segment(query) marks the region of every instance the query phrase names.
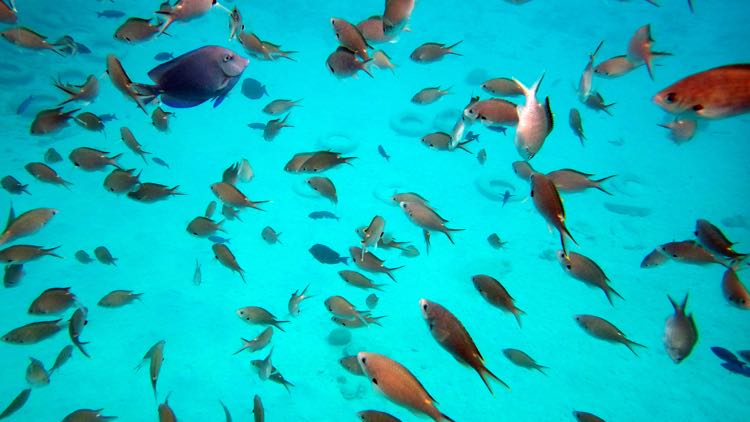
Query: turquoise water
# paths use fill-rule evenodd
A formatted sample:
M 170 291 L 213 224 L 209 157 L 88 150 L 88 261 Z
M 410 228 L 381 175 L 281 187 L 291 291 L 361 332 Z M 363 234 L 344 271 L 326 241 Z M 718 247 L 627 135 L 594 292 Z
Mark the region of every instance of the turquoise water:
M 248 26 L 262 37 L 296 52 L 296 61 L 251 61 L 243 75 L 264 82 L 270 96 L 255 101 L 242 96 L 240 83 L 215 110 L 209 103 L 175 111 L 168 134 L 156 131 L 147 116 L 115 89 L 104 72 L 106 54 L 115 53 L 133 80 L 146 83 L 157 52 L 180 54 L 205 45 L 222 45 L 248 57 L 237 41 L 228 42 L 228 14 L 217 8 L 195 21 L 171 25 L 168 35 L 137 45 L 122 44 L 111 37 L 124 18 L 98 19 L 95 12 L 113 8 L 132 16 L 149 17 L 159 1 L 80 2 L 19 0 L 19 22 L 55 40 L 68 33 L 93 51 L 68 58 L 0 43 L 1 169 L 27 184 L 32 195 L 0 194 L 0 213 L 50 206 L 60 211 L 44 230 L 12 243 L 57 247 L 64 259 L 48 257 L 27 264 L 20 285 L 0 290 L 2 333 L 30 322 L 70 317 L 72 309 L 52 319 L 27 314 L 28 305 L 46 288 L 68 287 L 90 311 L 83 334 L 90 360 L 78 352 L 8 420 L 54 421 L 79 408 L 99 409 L 126 421 L 152 420 L 165 396 L 181 421 L 222 421 L 221 399 L 237 420 L 250 420 L 253 395 L 262 397 L 268 420 L 357 420 L 356 411 L 379 408 L 407 421 L 418 417 L 375 392 L 366 378 L 350 375 L 337 362 L 344 353 L 381 352 L 409 368 L 438 402 L 441 411 L 459 421 L 516 420 L 573 420 L 572 410 L 585 410 L 611 421 L 662 420 L 746 420 L 750 378 L 726 371 L 709 348 L 749 349 L 747 312 L 728 305 L 720 290 L 723 267 L 667 263 L 655 269 L 640 269 L 640 260 L 660 243 L 691 238 L 696 218 L 707 218 L 723 229 L 741 252 L 750 249 L 747 187 L 748 115 L 700 123 L 695 139 L 678 147 L 658 125 L 669 117 L 650 100 L 655 93 L 684 76 L 716 66 L 747 61 L 750 11 L 744 1 L 696 2 L 693 15 L 683 0 L 664 0 L 658 9 L 642 1 L 533 1 L 520 7 L 503 2 L 418 1 L 408 27 L 397 42 L 380 45 L 397 65 L 395 72 L 373 69 L 375 78 L 337 79 L 329 73 L 324 60 L 338 45 L 328 21 L 333 15 L 355 22 L 383 11 L 383 1 L 263 2 L 236 1 Z M 513 146 L 513 127 L 505 135 L 474 125 L 468 128 L 481 136 L 469 149 L 488 151 L 484 166 L 464 151 L 438 152 L 394 131 L 391 124 L 405 113 L 417 113 L 416 131 L 450 130 L 471 95 L 489 98 L 478 85 L 489 77 L 513 76 L 529 85 L 546 71 L 539 98 L 549 95 L 556 125 L 540 153 L 530 162 L 539 172 L 568 167 L 615 178 L 605 184 L 614 197 L 595 190 L 564 196 L 568 226 L 581 246 L 569 246 L 597 261 L 624 299 L 609 305 L 601 293 L 567 276 L 553 257 L 560 243 L 528 199 L 529 185 L 514 175 L 510 163 L 520 159 Z M 364 273 L 385 286 L 373 315 L 386 315 L 381 325 L 353 330 L 350 345 L 330 346 L 327 335 L 336 327 L 322 301 L 341 294 L 362 310 L 368 292 L 346 285 L 336 273 L 356 266 L 320 264 L 306 250 L 320 242 L 343 254 L 360 240 L 354 231 L 377 215 L 385 217 L 387 232 L 418 247 L 422 255 L 410 259 L 393 250 L 373 250 L 389 266 L 405 266 L 394 272 L 397 284 L 382 275 Z M 244 157 L 253 165 L 254 180 L 237 186 L 253 200 L 270 200 L 263 212 L 247 209 L 223 227 L 248 283 L 214 260 L 210 241 L 189 235 L 184 227 L 215 198 L 208 186 L 220 180 L 223 169 Z M 579 104 L 575 89 L 590 52 L 603 39 L 600 60 L 623 53 L 634 30 L 651 22 L 655 49 L 674 54 L 657 61 L 654 82 L 642 67 L 616 80 L 594 78 L 594 86 L 612 106 L 612 118 Z M 100 77 L 101 93 L 84 111 L 117 114 L 103 135 L 72 125 L 47 137 L 28 135 L 35 113 L 64 99 L 49 80 L 81 81 L 90 73 Z M 71 165 L 67 153 L 81 145 L 121 154 L 122 168 L 143 168 L 142 180 L 178 186 L 183 195 L 146 205 L 105 191 L 101 185 L 107 171 L 85 172 Z M 495 382 L 490 396 L 474 371 L 457 363 L 430 335 L 417 303 L 422 297 L 444 305 L 464 323 L 492 371 L 512 387 L 508 392 Z M 30 355 L 51 366 L 60 349 L 71 342 L 64 331 L 35 345 L 0 344 L 0 408 L 28 386 L 23 378 Z M 264 328 L 238 319 L 237 307 L 263 306 L 282 319 L 292 320 L 273 336 L 273 363 L 294 386 L 289 393 L 277 383 L 261 380 L 249 360 L 264 358 L 269 350 L 231 355 Z M 339 201 L 335 206 L 305 187 L 306 176 L 282 171 L 294 153 L 330 148 L 359 158 L 324 173 L 337 186 Z M 388 197 L 396 190 L 420 192 L 457 229 L 454 246 L 440 233 L 433 233 L 430 254 L 426 256 L 421 232 Z M 673 313 L 666 295 L 681 299 L 688 292 L 700 339 L 688 359 L 676 366 L 662 344 L 665 320 Z M 487 273 L 501 281 L 526 313 L 520 329 L 513 316 L 489 305 L 474 289 L 470 276 Z M 574 323 L 574 314 L 601 315 L 645 347 L 635 356 L 624 347 L 593 339 Z M 267 142 L 246 124 L 270 120 L 260 109 L 272 98 L 304 99 L 274 142 Z M 50 146 L 65 158 L 52 166 L 73 185 L 70 190 L 36 181 L 23 169 L 26 162 L 39 161 Z M 424 42 L 459 42 L 458 55 L 425 66 L 408 60 L 412 50 Z M 156 402 L 146 370 L 133 371 L 148 348 L 161 339 L 166 340 Z M 147 151 L 169 163 L 169 168 L 143 161 L 124 146 L 118 134 L 121 126 L 129 127 Z M 501 354 L 504 348 L 521 348 L 549 369 L 546 376 L 514 366 Z M 116 288 L 144 293 L 141 301 L 115 310 L 98 307 L 99 298 Z M 117 266 L 78 263 L 73 253 L 105 245 L 117 259 Z M 452 85 L 451 94 L 431 105 L 417 106 L 408 101 L 419 89 Z M 566 123 L 569 108 L 580 108 L 588 141 L 583 148 Z M 302 303 L 299 317 L 287 316 L 289 294 L 308 285 L 313 298 Z M 647 217 L 609 212 L 604 203 L 645 207 Z M 282 244 L 268 245 L 259 234 L 266 225 L 281 233 Z M 494 231 L 509 243 L 504 250 L 491 249 L 485 238 Z M 341 220 L 310 220 L 308 213 L 321 210 L 333 211 Z M 38 97 L 24 113 L 16 114 L 19 104 L 31 94 Z M 202 265 L 202 284 L 192 284 L 196 259 Z M 498 196 L 508 189 L 515 195 L 504 207 Z M 379 144 L 393 157 L 387 162 L 376 152 Z

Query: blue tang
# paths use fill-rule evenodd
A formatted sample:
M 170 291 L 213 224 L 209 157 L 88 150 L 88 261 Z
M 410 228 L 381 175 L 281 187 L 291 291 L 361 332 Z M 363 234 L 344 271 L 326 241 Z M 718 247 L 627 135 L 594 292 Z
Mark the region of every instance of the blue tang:
M 179 56 L 152 69 L 147 75 L 157 84 L 149 87 L 155 94 L 161 95 L 162 102 L 170 107 L 183 108 L 193 107 L 214 98 L 214 107 L 218 106 L 239 80 L 249 61 L 230 50 L 219 46 L 205 46 Z

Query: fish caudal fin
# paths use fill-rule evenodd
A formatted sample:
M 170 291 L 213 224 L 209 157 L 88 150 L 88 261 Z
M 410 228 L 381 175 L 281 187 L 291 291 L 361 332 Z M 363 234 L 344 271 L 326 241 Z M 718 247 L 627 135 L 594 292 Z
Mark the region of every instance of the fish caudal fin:
M 628 339 L 625 339 L 624 342 L 625 345 L 634 355 L 639 356 L 633 348 L 633 346 L 641 347 L 643 348 L 647 348 L 646 346 Z
M 613 194 L 602 187 L 600 184 L 614 177 L 616 177 L 616 175 L 612 175 L 596 180 L 594 180 L 594 187 L 599 190 L 605 193 L 612 196 Z
M 392 271 L 394 271 L 404 267 L 405 266 L 401 266 L 397 267 L 389 268 L 384 268 L 387 276 L 390 278 L 395 282 L 398 282 L 392 274 Z
M 494 374 L 482 363 L 477 367 L 475 369 L 490 392 L 490 393 L 494 395 L 494 393 L 488 380 L 487 377 L 488 376 L 501 384 L 509 390 L 510 390 L 510 386 L 499 378 Z

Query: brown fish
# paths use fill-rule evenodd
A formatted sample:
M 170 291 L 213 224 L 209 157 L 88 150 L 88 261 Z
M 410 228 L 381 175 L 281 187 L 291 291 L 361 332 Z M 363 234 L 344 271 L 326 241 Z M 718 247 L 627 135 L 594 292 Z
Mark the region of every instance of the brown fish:
M 163 33 L 173 22 L 177 21 L 188 22 L 205 14 L 213 7 L 217 4 L 217 0 L 182 0 L 165 10 L 159 10 L 154 13 L 167 16 L 166 20 L 159 30 L 158 34 Z
M 74 255 L 77 260 L 82 264 L 86 264 L 90 263 L 94 261 L 86 251 L 82 250 L 78 250 Z
M 525 94 L 516 81 L 511 78 L 500 77 L 502 78 L 493 78 L 482 83 L 481 88 L 493 95 L 498 96 L 521 96 Z
M 4 267 L 3 281 L 4 287 L 9 288 L 14 287 L 18 285 L 25 274 L 23 270 L 23 264 L 9 264 Z
M 22 264 L 33 261 L 45 256 L 53 256 L 59 258 L 63 257 L 53 252 L 61 246 L 46 249 L 39 246 L 29 245 L 14 245 L 0 251 L 0 262 L 8 264 Z
M 674 114 L 693 113 L 702 118 L 716 119 L 734 116 L 750 111 L 750 64 L 737 64 L 718 67 L 694 74 L 680 80 L 659 92 L 653 98 L 654 102 L 668 112 Z
M 131 290 L 114 290 L 104 296 L 97 304 L 102 307 L 110 308 L 114 308 L 124 306 L 129 304 L 137 300 L 141 300 L 140 298 L 144 293 L 135 293 Z
M 359 61 L 356 57 L 355 53 L 345 47 L 341 46 L 327 57 L 326 64 L 330 72 L 338 78 L 356 77 L 358 71 L 362 71 L 372 78 L 374 78 L 367 65 L 372 60 L 371 58 L 365 61 Z
M 112 265 L 116 266 L 116 262 L 118 258 L 113 257 L 109 250 L 104 246 L 99 246 L 94 249 L 94 254 L 97 260 L 103 264 L 108 265 Z
M 382 326 L 378 321 L 386 316 L 373 317 L 369 315 L 363 315 L 361 319 L 353 319 L 344 317 L 332 316 L 331 320 L 338 325 L 351 329 L 367 327 L 372 324 Z
M 118 154 L 110 157 L 108 156 L 109 152 L 99 150 L 87 147 L 80 147 L 75 149 L 69 154 L 69 158 L 73 164 L 77 167 L 87 171 L 95 171 L 103 169 L 109 165 L 118 168 L 120 168 L 116 161 L 123 154 Z
M 136 139 L 134 135 L 130 129 L 126 127 L 121 127 L 120 131 L 121 139 L 130 150 L 143 159 L 144 163 L 148 163 L 147 162 L 145 155 L 150 153 L 143 150 L 141 145 Z
M 449 151 L 457 149 L 460 149 L 470 154 L 473 153 L 464 146 L 474 140 L 468 140 L 454 144 L 450 134 L 443 132 L 433 132 L 421 138 L 421 142 L 428 147 L 441 151 Z
M 60 185 L 68 189 L 73 184 L 70 182 L 65 180 L 60 176 L 59 176 L 55 170 L 43 163 L 39 162 L 33 162 L 25 165 L 24 167 L 28 172 L 30 174 L 38 180 L 47 183 Z
M 264 308 L 256 306 L 246 306 L 248 307 L 239 308 L 236 312 L 240 318 L 251 324 L 267 325 L 271 325 L 280 330 L 285 331 L 280 324 L 287 323 L 291 321 L 283 320 L 279 320 L 272 314 Z
M 165 132 L 169 130 L 169 118 L 174 115 L 174 113 L 165 111 L 160 107 L 158 107 L 152 112 L 151 117 L 152 124 L 158 131 Z
M 80 85 L 76 85 L 68 83 L 64 83 L 59 79 L 53 81 L 54 86 L 59 89 L 68 94 L 68 98 L 57 105 L 60 106 L 73 101 L 78 101 L 89 102 L 94 100 L 97 96 L 99 92 L 99 81 L 95 75 L 88 75 L 84 83 Z
M 160 404 L 159 405 L 157 410 L 159 418 L 159 422 L 177 422 L 177 418 L 174 412 L 168 404 L 169 393 L 166 398 L 164 403 Z
M 573 252 L 566 254 L 562 251 L 558 251 L 557 256 L 560 264 L 564 271 L 572 277 L 586 284 L 591 287 L 596 287 L 602 290 L 606 296 L 610 304 L 613 305 L 610 293 L 614 294 L 622 299 L 625 299 L 609 285 L 610 280 L 599 266 L 591 259 L 583 255 Z
M 491 377 L 509 389 L 507 384 L 496 376 L 486 367 L 482 356 L 472 338 L 461 322 L 448 310 L 441 305 L 421 298 L 419 304 L 423 315 L 435 340 L 455 358 L 460 362 L 474 369 L 479 375 L 490 392 L 494 394 L 486 376 Z
M 531 181 L 531 174 L 537 173 L 530 164 L 526 161 L 516 161 L 512 163 L 512 168 L 515 174 L 523 180 L 527 181 Z
M 650 77 L 653 81 L 653 65 L 652 63 L 653 57 L 651 48 L 654 41 L 651 35 L 651 25 L 647 24 L 639 28 L 632 37 L 628 44 L 627 55 L 629 59 L 635 63 L 645 63 Z
M 382 19 L 383 33 L 389 36 L 395 36 L 405 28 L 411 15 L 415 5 L 415 0 L 385 0 L 385 7 Z
M 134 200 L 145 203 L 153 203 L 158 201 L 165 200 L 172 196 L 184 195 L 185 194 L 177 191 L 179 185 L 171 187 L 171 188 L 166 185 L 147 182 L 139 185 L 137 190 L 126 193 L 128 197 Z
M 30 127 L 30 133 L 33 135 L 44 135 L 56 132 L 68 126 L 68 120 L 73 119 L 73 114 L 77 113 L 80 109 L 76 109 L 65 112 L 62 111 L 62 107 L 56 107 L 58 108 L 42 110 L 38 112 Z
M 425 105 L 434 103 L 444 96 L 450 94 L 450 87 L 445 89 L 441 89 L 439 85 L 435 87 L 424 88 L 418 92 L 412 97 L 411 102 L 415 104 Z
M 211 246 L 214 253 L 214 256 L 222 265 L 239 274 L 243 282 L 246 282 L 244 275 L 244 271 L 239 265 L 234 255 L 231 251 L 226 245 L 219 243 L 215 243 Z
M 658 266 L 668 261 L 669 257 L 660 251 L 659 248 L 656 248 L 647 255 L 645 256 L 640 265 L 641 268 L 650 268 Z
M 342 367 L 352 374 L 357 375 L 365 375 L 357 359 L 357 355 L 349 355 L 341 358 L 338 361 Z
M 162 22 L 157 20 L 155 24 L 152 24 L 152 18 L 146 19 L 136 17 L 132 17 L 127 19 L 124 23 L 117 28 L 114 34 L 114 38 L 120 41 L 131 43 L 136 43 L 149 40 L 159 32 L 159 28 L 162 24 Z
M 514 126 L 518 124 L 518 112 L 517 105 L 509 101 L 497 98 L 492 99 L 476 101 L 464 109 L 463 116 L 470 121 L 479 121 L 483 124 L 489 126 Z
M 111 420 L 117 418 L 113 416 L 103 416 L 102 413 L 104 409 L 79 409 L 69 414 L 64 418 L 63 418 L 62 422 L 102 422 Z
M 68 322 L 68 331 L 72 342 L 80 351 L 83 355 L 90 358 L 90 356 L 86 351 L 83 346 L 89 343 L 80 341 L 80 337 L 84 328 L 88 321 L 87 316 L 88 310 L 84 307 L 78 307 L 74 312 Z
M 598 76 L 612 78 L 618 77 L 628 73 L 640 65 L 640 64 L 630 60 L 627 55 L 619 55 L 606 60 L 600 63 L 593 68 L 593 72 Z
M 343 270 L 338 272 L 339 276 L 347 283 L 353 286 L 365 289 L 373 289 L 377 290 L 382 291 L 382 287 L 386 284 L 379 284 L 375 283 L 370 279 L 358 272 L 349 270 Z
M 394 39 L 394 35 L 386 35 L 384 30 L 383 19 L 381 15 L 374 15 L 360 22 L 356 26 L 362 34 L 366 41 L 376 43 L 381 43 L 388 42 Z M 373 58 L 375 55 L 373 52 Z
M 0 245 L 36 233 L 49 223 L 54 216 L 58 213 L 58 210 L 51 208 L 38 208 L 27 211 L 16 217 L 14 215 L 12 204 L 10 210 L 10 214 L 6 228 L 0 235 Z
M 395 282 L 396 280 L 392 273 L 394 271 L 404 267 L 402 266 L 389 268 L 384 265 L 384 261 L 379 258 L 370 252 L 365 252 L 363 257 L 363 252 L 361 248 L 357 247 L 350 247 L 349 249 L 350 255 L 352 259 L 358 267 L 366 271 L 377 273 L 384 273 Z
M 157 385 L 158 379 L 160 372 L 164 359 L 164 353 L 165 341 L 160 341 L 154 345 L 150 359 L 149 374 L 154 394 L 155 399 L 157 395 Z
M 357 413 L 362 422 L 401 422 L 401 420 L 387 413 L 379 411 L 373 410 L 365 410 Z
M 15 24 L 17 21 L 17 13 L 13 5 L 7 5 L 3 0 L 0 4 L 0 22 L 8 24 Z M 1 418 L 8 415 L 3 414 Z
M 291 108 L 300 106 L 299 103 L 303 100 L 301 99 L 297 100 L 277 99 L 268 103 L 262 110 L 264 113 L 272 115 L 279 115 L 284 113 L 291 109 Z
M 13 344 L 32 344 L 37 343 L 54 335 L 64 328 L 64 324 L 60 324 L 61 319 L 56 320 L 35 322 L 13 329 L 2 337 L 2 341 Z
M 567 256 L 567 251 L 565 243 L 565 235 L 576 244 L 577 243 L 568 230 L 565 223 L 566 217 L 562 201 L 553 181 L 546 176 L 540 173 L 534 173 L 530 176 L 531 186 L 531 196 L 535 206 L 538 211 L 549 224 L 558 230 L 563 251 Z
M 745 260 L 749 254 L 737 253 L 733 248 L 734 243 L 729 240 L 720 229 L 705 219 L 697 219 L 696 224 L 695 235 L 702 245 L 716 254 L 726 257 L 735 262 Z
M 725 298 L 731 304 L 741 309 L 750 309 L 750 293 L 739 278 L 735 270 L 729 267 L 725 272 L 722 279 L 722 291 Z
M 572 169 L 560 169 L 547 174 L 547 177 L 552 181 L 559 192 L 572 193 L 581 192 L 590 188 L 595 188 L 609 195 L 613 195 L 602 187 L 601 183 L 616 176 L 614 175 L 609 176 L 599 179 L 591 179 L 592 174 L 585 173 Z
M 77 298 L 74 294 L 70 292 L 70 287 L 64 288 L 50 288 L 41 293 L 31 304 L 28 311 L 29 314 L 37 315 L 56 314 L 60 313 L 77 304 Z
M 298 170 L 300 172 L 315 173 L 319 173 L 332 168 L 341 164 L 347 164 L 351 165 L 350 161 L 355 159 L 358 157 L 343 157 L 341 153 L 329 151 L 319 151 L 311 153 L 310 157 L 301 164 Z
M 380 391 L 388 398 L 394 402 L 411 410 L 427 415 L 437 422 L 454 420 L 437 410 L 435 401 L 416 377 L 406 368 L 397 362 L 383 355 L 367 352 L 361 352 L 356 355 L 363 371 L 376 389 Z
M 25 405 L 31 392 L 30 388 L 24 390 L 16 396 L 13 400 L 3 411 L 0 415 L 0 419 L 3 419 L 11 415 L 17 411 Z
M 336 189 L 334 184 L 329 178 L 316 176 L 307 179 L 306 181 L 309 186 L 318 193 L 325 198 L 329 199 L 332 203 L 337 204 L 338 199 Z
M 331 18 L 331 22 L 335 34 L 340 44 L 357 55 L 364 61 L 366 61 L 370 58 L 367 51 L 368 48 L 372 49 L 373 48 L 366 40 L 363 34 L 356 26 L 345 20 L 340 18 Z
M 276 232 L 271 226 L 265 226 L 261 233 L 261 238 L 269 244 L 282 243 L 279 239 L 279 236 L 283 233 Z
M 65 345 L 60 351 L 57 356 L 53 365 L 49 370 L 49 374 L 51 374 L 64 365 L 72 356 L 73 346 L 71 345 Z
M 631 352 L 637 356 L 637 354 L 632 346 L 645 347 L 647 346 L 632 341 L 627 338 L 624 333 L 611 323 L 599 317 L 591 315 L 576 315 L 575 318 L 576 322 L 590 335 L 594 337 L 608 342 L 624 344 Z
M 503 249 L 508 242 L 506 241 L 502 241 L 498 234 L 496 233 L 491 233 L 487 238 L 487 240 L 491 247 L 495 249 Z
M 234 186 L 225 182 L 219 182 L 211 185 L 210 187 L 212 191 L 217 197 L 220 200 L 226 205 L 238 208 L 250 207 L 259 210 L 263 210 L 257 205 L 270 202 L 266 200 L 262 201 L 252 201 Z
M 687 118 L 679 118 L 679 117 L 666 124 L 659 124 L 659 126 L 669 130 L 669 136 L 675 143 L 680 144 L 688 141 L 693 138 L 697 129 L 697 122 L 695 119 Z
M 245 350 L 249 350 L 250 352 L 254 352 L 262 349 L 266 347 L 270 342 L 272 338 L 273 334 L 273 327 L 266 327 L 260 334 L 251 340 L 247 340 L 243 338 L 241 338 L 243 345 L 238 351 L 233 354 L 237 354 Z
M 74 119 L 74 120 L 78 125 L 87 130 L 96 132 L 100 132 L 104 133 L 105 128 L 104 123 L 99 116 L 89 112 L 79 113 Z
M 214 234 L 218 231 L 223 232 L 227 232 L 220 226 L 223 224 L 224 220 L 217 222 L 206 217 L 199 216 L 191 220 L 186 229 L 190 233 L 196 236 L 201 237 L 207 237 Z
M 458 231 L 463 231 L 464 229 L 449 228 L 444 225 L 449 221 L 440 216 L 431 208 L 420 203 L 410 202 L 401 202 L 400 205 L 412 222 L 427 231 L 437 231 L 445 234 L 451 243 L 455 244 L 450 233 Z
M 354 305 L 350 303 L 347 299 L 341 296 L 336 295 L 328 298 L 324 301 L 324 305 L 329 312 L 335 316 L 350 319 L 357 319 L 366 322 L 364 317 L 369 315 L 371 311 L 361 311 L 356 309 Z
M 312 295 L 308 295 L 307 291 L 309 287 L 309 283 L 302 291 L 296 290 L 292 293 L 288 302 L 288 310 L 290 315 L 294 316 L 298 316 L 300 312 L 299 307 L 302 301 L 316 296 Z
M 410 58 L 415 62 L 420 63 L 429 63 L 438 61 L 447 55 L 452 55 L 463 56 L 452 49 L 459 45 L 463 41 L 459 41 L 451 45 L 447 46 L 444 44 L 432 42 L 428 42 L 423 44 L 418 47 L 410 54 Z
M 30 362 L 27 367 L 26 374 L 26 379 L 27 383 L 33 387 L 40 387 L 48 385 L 50 381 L 49 373 L 44 366 L 42 362 L 30 356 Z
M 584 104 L 588 107 L 596 111 L 603 111 L 609 115 L 612 115 L 608 109 L 617 103 L 606 104 L 602 96 L 599 92 L 595 91 L 585 99 Z
M 698 332 L 692 314 L 686 314 L 686 307 L 688 299 L 687 294 L 681 305 L 677 304 L 670 296 L 667 296 L 674 310 L 674 314 L 668 318 L 665 325 L 664 340 L 664 345 L 668 354 L 673 361 L 678 364 L 688 357 L 695 345 L 698 339 Z
M 115 168 L 104 180 L 103 185 L 106 191 L 119 194 L 130 192 L 140 183 L 139 176 L 140 178 L 141 171 L 134 175 L 135 169 L 125 169 Z
M 404 192 L 400 193 L 397 193 L 392 196 L 391 199 L 394 203 L 399 204 L 402 202 L 413 202 L 420 203 L 426 206 L 428 206 L 429 201 L 417 193 L 413 192 Z
M 390 69 L 392 73 L 395 73 L 395 69 L 396 65 L 392 61 L 392 60 L 388 54 L 381 50 L 376 50 L 373 54 L 373 63 L 377 68 L 382 69 Z
M 486 149 L 482 148 L 477 154 L 477 158 L 478 162 L 483 166 L 486 161 L 487 157 L 487 154 Z
M 148 349 L 142 358 L 140 363 L 134 368 L 135 371 L 139 371 L 141 367 L 142 367 L 146 360 L 150 361 L 156 352 L 158 350 L 163 348 L 166 341 L 164 340 L 160 340 Z
M 253 408 L 252 412 L 253 414 L 254 422 L 264 422 L 265 420 L 264 414 L 265 414 L 263 405 L 260 396 L 256 394 L 253 400 Z M 288 388 L 285 382 L 284 386 Z M 281 380 L 285 381 L 282 376 Z M 281 376 L 281 374 L 278 375 Z
M 7 29 L 4 31 L 0 32 L 0 36 L 9 42 L 17 46 L 33 50 L 50 50 L 62 56 L 64 55 L 56 44 L 51 44 L 46 41 L 47 37 L 40 34 L 28 28 L 19 26 Z
M 289 113 L 282 119 L 273 119 L 268 121 L 265 126 L 263 130 L 263 136 L 264 140 L 269 141 L 273 141 L 278 135 L 283 128 L 288 127 L 295 127 L 287 123 L 286 122 L 289 116 Z
M 514 315 L 517 321 L 519 329 L 522 325 L 520 316 L 526 313 L 515 305 L 515 300 L 500 282 L 491 276 L 483 275 L 474 275 L 471 280 L 478 291 L 490 304 Z
M 586 139 L 583 130 L 581 116 L 579 110 L 575 108 L 571 108 L 569 114 L 569 124 L 574 133 L 579 139 L 583 146 Z
M 137 105 L 144 113 L 148 114 L 144 106 L 156 97 L 152 92 L 144 92 L 138 85 L 134 84 L 127 74 L 118 58 L 112 54 L 107 56 L 107 73 L 114 86 L 127 97 L 134 101 Z
M 672 259 L 679 262 L 698 265 L 717 264 L 728 267 L 728 265 L 713 255 L 694 240 L 679 241 L 669 242 L 658 247 L 658 249 Z
M 16 179 L 12 176 L 8 175 L 4 176 L 0 182 L 1 187 L 12 194 L 17 194 L 26 193 L 30 195 L 30 193 L 27 188 L 28 188 L 28 184 L 23 184 Z

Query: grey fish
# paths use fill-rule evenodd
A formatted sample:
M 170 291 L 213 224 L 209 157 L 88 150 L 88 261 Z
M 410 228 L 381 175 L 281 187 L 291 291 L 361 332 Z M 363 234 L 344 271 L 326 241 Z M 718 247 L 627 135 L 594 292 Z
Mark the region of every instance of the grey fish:
M 173 53 L 167 52 L 159 52 L 161 53 L 157 53 L 154 57 L 155 60 L 162 61 L 166 61 L 174 59 L 174 57 Z
M 5 266 L 4 273 L 3 283 L 5 288 L 9 288 L 17 286 L 20 282 L 24 274 L 23 269 L 23 264 L 11 264 Z
M 674 310 L 674 314 L 666 321 L 664 336 L 664 344 L 667 352 L 670 357 L 677 365 L 689 356 L 698 339 L 698 332 L 692 314 L 686 314 L 686 308 L 688 297 L 687 294 L 681 305 L 677 303 L 669 296 L 667 296 Z
M 334 264 L 343 263 L 348 265 L 349 257 L 340 256 L 337 252 L 326 246 L 321 244 L 314 244 L 309 250 L 315 259 L 322 263 L 327 264 Z
M 501 133 L 504 135 L 506 134 L 507 128 L 508 127 L 502 126 L 488 126 L 487 129 L 489 129 L 489 130 Z
M 265 123 L 257 122 L 256 123 L 252 123 L 248 124 L 248 127 L 252 128 L 250 129 L 261 130 L 265 130 L 266 125 Z
M 8 406 L 0 415 L 0 419 L 3 419 L 11 415 L 17 411 L 24 406 L 30 395 L 31 390 L 30 388 L 22 391 Z
M 230 240 L 232 240 L 228 238 L 224 238 L 220 236 L 214 235 L 212 235 L 208 237 L 208 241 L 209 240 L 214 243 L 230 243 Z
M 157 85 L 145 87 L 160 95 L 162 102 L 170 107 L 183 108 L 194 107 L 210 99 L 214 99 L 214 107 L 218 106 L 238 81 L 241 75 L 249 63 L 247 59 L 228 49 L 216 46 L 205 46 L 184 54 L 154 68 L 147 74 Z
M 152 161 L 156 164 L 164 167 L 169 168 L 169 164 L 167 163 L 162 159 L 158 157 L 152 157 Z
M 330 212 L 326 211 L 315 211 L 308 214 L 308 218 L 315 219 L 334 219 L 338 221 L 340 218 L 334 214 Z
M 388 162 L 391 157 L 392 156 L 388 155 L 382 145 L 378 145 L 378 151 L 380 155 L 387 160 Z
M 249 99 L 253 99 L 253 100 L 262 98 L 264 96 L 268 96 L 267 88 L 259 81 L 255 79 L 251 78 L 246 78 L 242 84 L 241 91 L 243 95 Z
M 33 101 L 34 97 L 33 95 L 30 95 L 20 103 L 16 111 L 16 114 L 20 115 L 24 113 L 27 109 L 31 103 Z
M 103 114 L 98 116 L 102 122 L 107 122 L 115 120 L 118 120 L 117 116 L 114 114 Z
M 100 18 L 119 18 L 125 16 L 125 13 L 121 11 L 117 10 L 104 10 L 100 12 L 96 12 L 97 17 Z

